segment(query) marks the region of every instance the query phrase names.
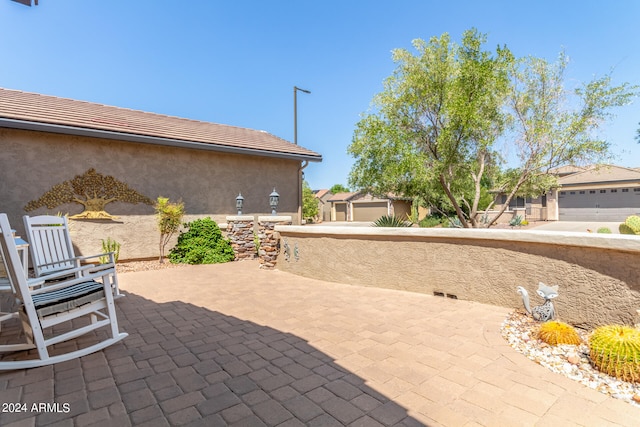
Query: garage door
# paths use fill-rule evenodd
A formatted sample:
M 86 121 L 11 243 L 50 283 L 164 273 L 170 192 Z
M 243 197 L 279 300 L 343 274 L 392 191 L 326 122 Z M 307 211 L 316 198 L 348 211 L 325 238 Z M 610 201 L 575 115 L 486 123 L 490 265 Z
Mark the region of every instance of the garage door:
M 345 203 L 336 203 L 335 206 L 336 217 L 335 221 L 347 221 L 347 204 Z
M 640 188 L 618 188 L 616 189 L 580 190 L 566 190 L 560 191 L 558 196 L 559 204 L 559 219 L 566 221 L 624 221 L 625 218 L 631 215 L 640 213 Z
M 371 222 L 375 221 L 382 216 L 388 215 L 388 206 L 386 201 L 381 202 L 352 203 L 353 215 L 353 221 L 360 221 Z

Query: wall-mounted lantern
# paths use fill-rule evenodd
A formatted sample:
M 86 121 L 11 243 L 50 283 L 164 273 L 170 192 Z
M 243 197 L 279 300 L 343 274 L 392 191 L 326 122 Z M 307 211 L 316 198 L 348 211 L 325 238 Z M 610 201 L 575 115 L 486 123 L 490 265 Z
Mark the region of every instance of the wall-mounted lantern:
M 274 188 L 273 192 L 269 195 L 269 203 L 272 210 L 272 215 L 276 215 L 276 211 L 279 201 L 279 195 Z
M 242 215 L 242 211 L 244 199 L 240 192 L 239 194 L 236 198 L 236 206 L 238 213 L 236 214 L 241 215 Z

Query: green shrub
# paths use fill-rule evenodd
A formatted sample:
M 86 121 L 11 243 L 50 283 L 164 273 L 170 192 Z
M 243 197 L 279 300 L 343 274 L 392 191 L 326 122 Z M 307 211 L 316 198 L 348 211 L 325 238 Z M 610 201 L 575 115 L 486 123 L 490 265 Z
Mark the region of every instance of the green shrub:
M 435 227 L 442 224 L 442 218 L 434 216 L 428 216 L 419 221 L 419 226 L 423 228 L 428 228 Z
M 597 233 L 604 234 L 611 234 L 612 232 L 609 228 L 605 227 L 602 227 L 597 229 Z
M 453 217 L 449 218 L 444 218 L 442 223 L 444 228 L 462 228 L 462 224 L 461 220 L 457 217 Z
M 412 224 L 409 222 L 392 215 L 388 216 L 385 215 L 376 220 L 373 225 L 376 227 L 411 227 Z
M 202 264 L 221 263 L 232 261 L 235 257 L 234 252 L 230 242 L 223 237 L 219 227 L 211 218 L 203 218 L 183 225 L 189 230 L 179 234 L 177 245 L 170 251 L 169 258 L 172 263 Z

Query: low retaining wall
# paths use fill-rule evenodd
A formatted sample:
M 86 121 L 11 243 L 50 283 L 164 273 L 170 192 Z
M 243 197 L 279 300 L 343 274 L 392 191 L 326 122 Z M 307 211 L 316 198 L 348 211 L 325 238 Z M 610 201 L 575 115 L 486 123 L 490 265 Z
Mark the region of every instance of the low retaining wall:
M 532 306 L 543 304 L 543 300 L 536 292 L 538 282 L 559 286 L 559 297 L 553 301 L 559 319 L 579 327 L 590 328 L 609 323 L 637 324 L 640 305 L 640 238 L 632 236 L 514 230 L 422 229 L 292 226 L 276 226 L 281 236 L 281 246 L 292 250 L 281 252 L 278 259 L 278 269 L 313 278 L 343 283 L 405 290 L 515 308 L 524 307 L 516 288 L 521 285 L 528 290 Z

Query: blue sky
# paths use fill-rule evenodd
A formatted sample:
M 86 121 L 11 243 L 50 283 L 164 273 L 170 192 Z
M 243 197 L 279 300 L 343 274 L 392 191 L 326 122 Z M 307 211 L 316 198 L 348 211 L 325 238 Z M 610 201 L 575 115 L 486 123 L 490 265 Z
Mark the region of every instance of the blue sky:
M 388 1 L 326 0 L 321 1 L 207 0 L 40 0 L 38 7 L 28 7 L 9 0 L 0 0 L 0 87 L 34 92 L 267 131 L 293 142 L 293 85 L 312 91 L 310 95 L 298 93 L 298 144 L 323 154 L 324 162 L 311 164 L 305 171 L 307 180 L 313 188 L 327 188 L 336 183 L 346 184 L 353 160 L 346 152 L 356 124 L 395 67 L 390 54 L 393 48 L 411 48 L 411 40 L 449 33 L 457 41 L 464 30 L 475 27 L 488 35 L 488 49 L 505 43 L 517 56 L 533 55 L 553 60 L 563 48 L 571 59 L 567 74 L 570 86 L 613 71 L 614 82 L 640 83 L 640 2 L 633 0 L 609 1 L 454 1 L 406 0 Z M 617 117 L 601 133 L 612 143 L 620 165 L 640 167 L 640 145 L 633 139 L 640 120 L 640 99 L 616 112 Z

